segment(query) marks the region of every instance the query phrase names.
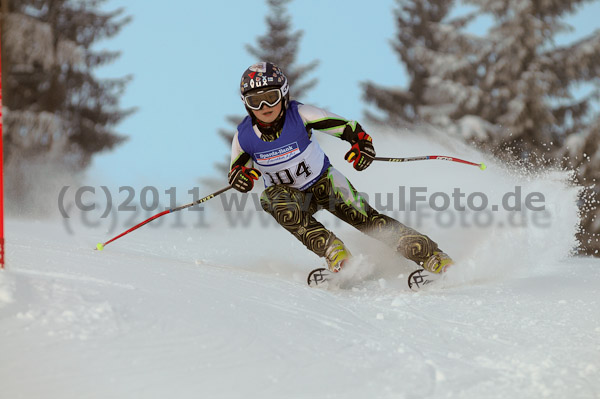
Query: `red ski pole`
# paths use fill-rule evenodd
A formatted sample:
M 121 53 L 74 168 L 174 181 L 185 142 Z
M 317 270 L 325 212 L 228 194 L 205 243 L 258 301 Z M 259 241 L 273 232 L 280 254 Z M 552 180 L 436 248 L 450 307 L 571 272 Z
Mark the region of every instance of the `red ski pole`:
M 476 163 L 449 156 L 429 155 L 430 156 L 410 157 L 403 158 L 383 157 L 375 157 L 374 159 L 375 161 L 396 162 L 404 162 L 426 160 L 442 160 L 456 162 L 479 167 L 482 171 L 486 169 L 486 165 L 483 163 Z
M 192 206 L 200 204 L 209 200 L 219 195 L 232 188 L 232 186 L 228 186 L 198 200 L 191 203 L 170 209 L 166 210 L 155 215 L 136 225 L 115 237 L 109 240 L 104 243 L 98 243 L 95 249 L 99 250 L 103 250 L 106 245 L 133 231 L 158 218 L 164 215 L 182 210 Z

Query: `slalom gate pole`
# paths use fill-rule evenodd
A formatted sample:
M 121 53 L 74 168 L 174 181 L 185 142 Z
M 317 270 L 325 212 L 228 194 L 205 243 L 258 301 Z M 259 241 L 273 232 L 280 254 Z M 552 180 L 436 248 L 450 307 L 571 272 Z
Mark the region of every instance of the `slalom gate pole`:
M 465 164 L 479 167 L 481 170 L 485 170 L 488 167 L 483 163 L 476 163 L 449 156 L 431 155 L 426 156 L 414 157 L 399 158 L 389 157 L 375 157 L 374 159 L 375 161 L 394 162 L 404 162 L 426 160 L 442 160 L 456 162 Z
M 95 249 L 98 250 L 103 250 L 106 245 L 133 231 L 158 218 L 164 215 L 182 210 L 205 202 L 227 191 L 233 187 L 230 185 L 215 192 L 209 195 L 191 203 L 170 209 L 166 210 L 155 215 L 136 225 L 115 237 L 109 240 L 104 243 L 98 243 Z
M 4 269 L 5 265 L 5 253 L 4 230 L 4 187 L 3 176 L 4 172 L 3 161 L 3 140 L 2 117 L 2 95 L 1 72 L 1 59 L 0 62 L 0 269 Z M 0 13 L 1 14 L 0 18 L 5 21 L 5 12 L 8 7 L 4 7 L 4 8 Z M 5 6 L 5 2 L 2 6 Z M 0 50 L 1 53 L 1 47 Z

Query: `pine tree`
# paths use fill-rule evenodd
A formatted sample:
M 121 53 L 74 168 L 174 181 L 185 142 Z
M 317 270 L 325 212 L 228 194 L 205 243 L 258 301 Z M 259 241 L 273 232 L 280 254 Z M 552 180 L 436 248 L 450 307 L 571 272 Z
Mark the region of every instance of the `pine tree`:
M 86 169 L 95 153 L 113 148 L 123 141 L 124 137 L 114 132 L 113 127 L 133 111 L 119 109 L 118 100 L 129 78 L 98 80 L 93 74 L 94 68 L 112 61 L 119 55 L 115 52 L 92 50 L 94 42 L 116 35 L 129 18 L 121 17 L 123 10 L 107 13 L 97 10 L 102 0 L 24 0 L 14 1 L 2 0 L 2 67 L 5 133 L 4 138 L 7 197 L 19 201 L 28 196 L 37 182 L 31 169 L 32 164 L 47 170 L 52 165 L 71 174 Z
M 364 96 L 367 101 L 374 104 L 383 114 L 383 118 L 367 110 L 367 116 L 371 121 L 398 126 L 428 123 L 443 127 L 453 126 L 452 116 L 464 103 L 471 102 L 474 95 L 479 91 L 473 79 L 477 74 L 476 62 L 478 58 L 477 51 L 485 44 L 482 38 L 460 31 L 479 14 L 473 13 L 458 17 L 450 18 L 452 8 L 456 2 L 452 0 L 397 0 L 398 7 L 395 11 L 397 28 L 397 40 L 391 44 L 405 66 L 410 79 L 409 87 L 405 89 L 400 87 L 386 88 L 371 82 L 363 83 Z
M 425 104 L 424 95 L 428 84 L 427 81 L 432 74 L 429 69 L 429 64 L 423 61 L 431 54 L 437 54 L 444 47 L 444 41 L 438 39 L 435 30 L 440 22 L 447 17 L 453 0 L 429 1 L 412 0 L 404 1 L 397 1 L 399 7 L 395 11 L 397 30 L 396 42 L 392 46 L 405 66 L 411 80 L 408 89 L 396 88 L 386 88 L 371 82 L 363 83 L 364 95 L 366 100 L 375 104 L 384 114 L 383 118 L 378 117 L 371 113 L 367 112 L 368 120 L 395 125 L 410 123 L 414 123 L 422 119 L 419 107 Z
M 399 33 L 394 47 L 412 78 L 409 89 L 383 88 L 371 83 L 365 83 L 365 97 L 383 111 L 387 122 L 428 122 L 454 132 L 461 133 L 467 140 L 476 142 L 498 154 L 510 149 L 520 158 L 535 154 L 542 158 L 549 149 L 558 147 L 568 135 L 587 126 L 591 122 L 590 107 L 598 91 L 580 99 L 573 95 L 573 85 L 592 81 L 598 74 L 600 55 L 600 32 L 567 46 L 555 45 L 555 36 L 569 28 L 563 21 L 565 15 L 576 10 L 576 6 L 589 0 L 554 1 L 524 0 L 473 0 L 467 1 L 478 8 L 474 13 L 461 18 L 448 19 L 452 0 L 397 0 L 399 8 L 396 13 Z M 466 28 L 473 17 L 490 15 L 494 22 L 487 35 L 477 36 L 467 33 Z
M 546 152 L 559 148 L 566 138 L 573 133 L 586 129 L 593 117 L 590 106 L 599 92 L 581 98 L 573 94 L 574 85 L 593 81 L 600 73 L 600 30 L 574 44 L 563 46 L 555 45 L 556 35 L 570 28 L 563 20 L 566 15 L 575 11 L 577 6 L 590 0 L 550 1 L 530 0 L 526 1 L 472 0 L 473 4 L 479 6 L 482 13 L 486 13 L 495 17 L 495 24 L 488 35 L 485 62 L 478 65 L 484 77 L 480 86 L 483 93 L 474 109 L 488 122 L 498 127 L 488 145 L 498 150 L 512 149 L 518 157 L 526 157 L 532 154 L 543 159 Z M 474 111 L 465 109 L 454 117 L 459 118 Z
M 305 65 L 297 65 L 296 62 L 300 40 L 303 34 L 301 30 L 292 32 L 291 19 L 286 13 L 286 6 L 292 0 L 266 0 L 272 13 L 265 18 L 269 29 L 266 34 L 258 38 L 258 46 L 246 45 L 246 50 L 258 60 L 274 62 L 284 70 L 289 82 L 291 88 L 290 95 L 294 98 L 300 98 L 318 83 L 316 77 L 302 84 L 301 80 L 309 73 L 316 68 L 319 62 L 315 60 Z
M 303 34 L 302 30 L 292 31 L 291 17 L 287 15 L 287 5 L 292 0 L 267 0 L 270 12 L 266 19 L 267 31 L 263 36 L 259 36 L 257 40 L 258 46 L 245 45 L 248 53 L 255 57 L 257 61 L 270 61 L 281 67 L 285 73 L 290 85 L 290 98 L 299 99 L 318 83 L 315 77 L 307 82 L 301 82 L 319 64 L 316 60 L 304 65 L 298 65 L 296 62 L 300 40 Z M 246 115 L 229 115 L 226 120 L 234 127 L 230 129 L 220 129 L 219 134 L 229 145 L 232 141 L 237 127 Z M 217 164 L 217 169 L 226 176 L 229 171 L 230 157 L 228 153 L 224 162 Z

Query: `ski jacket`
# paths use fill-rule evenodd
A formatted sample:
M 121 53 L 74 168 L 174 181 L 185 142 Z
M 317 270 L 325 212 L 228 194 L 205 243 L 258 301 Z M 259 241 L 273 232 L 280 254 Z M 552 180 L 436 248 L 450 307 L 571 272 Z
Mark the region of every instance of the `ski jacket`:
M 276 139 L 272 141 L 265 141 L 258 126 L 254 124 L 251 117 L 247 116 L 238 127 L 232 142 L 231 163 L 231 168 L 237 165 L 249 166 L 253 164 L 263 175 L 265 186 L 280 184 L 288 185 L 303 190 L 315 183 L 322 174 L 330 165 L 329 160 L 317 142 L 312 139 L 312 130 L 316 129 L 347 141 L 352 144 L 358 140 L 358 132 L 363 130 L 357 122 L 345 119 L 337 115 L 313 106 L 291 101 L 286 110 L 285 121 L 281 131 Z

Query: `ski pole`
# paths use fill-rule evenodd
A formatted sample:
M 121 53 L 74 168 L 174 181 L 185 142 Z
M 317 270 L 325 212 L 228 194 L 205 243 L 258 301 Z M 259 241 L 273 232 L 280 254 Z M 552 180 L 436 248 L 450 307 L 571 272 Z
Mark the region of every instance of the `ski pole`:
M 375 157 L 374 159 L 375 161 L 396 162 L 404 162 L 426 160 L 442 160 L 463 163 L 465 164 L 479 167 L 481 170 L 485 170 L 488 167 L 483 163 L 475 163 L 457 158 L 448 156 L 432 155 L 427 156 L 413 157 L 400 158 L 388 157 Z
M 166 214 L 176 212 L 205 202 L 219 195 L 232 188 L 232 186 L 230 185 L 200 199 L 188 204 L 166 210 L 155 215 L 136 225 L 124 232 L 113 238 L 109 240 L 104 243 L 98 243 L 95 249 L 99 250 L 103 250 L 105 246 L 123 236 Z

